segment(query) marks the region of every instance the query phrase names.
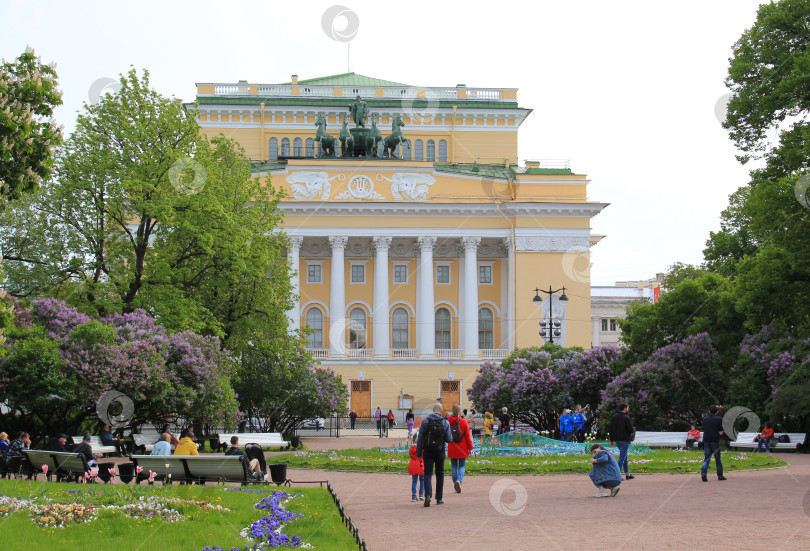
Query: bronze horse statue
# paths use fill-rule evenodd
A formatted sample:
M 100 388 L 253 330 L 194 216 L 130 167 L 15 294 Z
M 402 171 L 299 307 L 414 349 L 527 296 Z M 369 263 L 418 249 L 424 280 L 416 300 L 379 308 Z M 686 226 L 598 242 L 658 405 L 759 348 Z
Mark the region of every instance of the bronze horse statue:
M 350 115 L 344 115 L 342 127 L 338 138 L 339 138 L 341 146 L 341 157 L 349 157 L 353 156 L 354 151 L 354 138 L 348 128 Z
M 383 157 L 390 158 L 396 158 L 395 155 L 396 147 L 405 141 L 401 128 L 405 126 L 400 116 L 397 116 L 392 123 L 392 134 L 385 138 L 384 145 Z
M 315 142 L 320 142 L 322 153 L 321 157 L 334 157 L 335 138 L 327 134 L 325 130 L 326 124 L 326 120 L 322 115 L 318 115 L 315 124 L 318 128 L 315 138 Z

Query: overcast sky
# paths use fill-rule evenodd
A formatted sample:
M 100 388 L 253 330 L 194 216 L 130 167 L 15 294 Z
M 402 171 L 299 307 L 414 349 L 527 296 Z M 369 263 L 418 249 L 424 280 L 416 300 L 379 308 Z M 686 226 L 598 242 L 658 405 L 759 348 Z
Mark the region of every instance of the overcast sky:
M 69 132 L 75 127 L 75 116 L 98 78 L 115 78 L 131 66 L 150 70 L 153 88 L 189 102 L 195 98 L 195 82 L 285 82 L 295 73 L 302 79 L 347 72 L 347 50 L 351 47 L 351 70 L 361 74 L 421 86 L 517 87 L 519 105 L 534 110 L 519 129 L 520 161 L 527 159 L 569 159 L 574 172 L 589 175 L 589 199 L 611 204 L 592 221 L 593 232 L 608 236 L 592 250 L 592 284 L 611 285 L 617 280 L 646 279 L 677 261 L 699 263 L 710 231 L 719 229 L 719 214 L 727 205 L 728 195 L 747 182 L 749 169 L 736 162 L 735 150 L 718 120 L 717 103 L 727 92 L 724 82 L 733 43 L 754 23 L 759 0 L 714 0 L 703 3 L 631 1 L 446 2 L 414 0 L 402 2 L 339 0 L 352 12 L 335 20 L 336 33 L 351 33 L 355 16 L 359 26 L 350 43 L 332 39 L 322 28 L 322 17 L 335 1 L 161 1 L 119 2 L 0 0 L 0 55 L 9 61 L 31 44 L 45 62 L 55 61 L 65 104 L 56 114 Z

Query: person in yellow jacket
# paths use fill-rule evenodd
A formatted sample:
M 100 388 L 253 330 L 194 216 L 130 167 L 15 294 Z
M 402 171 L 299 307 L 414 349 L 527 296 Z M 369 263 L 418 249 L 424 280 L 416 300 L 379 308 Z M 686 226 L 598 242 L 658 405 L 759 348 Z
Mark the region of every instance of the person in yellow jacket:
M 196 443 L 194 441 L 194 432 L 190 429 L 183 435 L 182 433 L 178 444 L 175 449 L 174 455 L 191 455 L 195 456 L 199 455 Z
M 494 413 L 489 408 L 484 415 L 484 421 L 483 432 L 484 436 L 492 437 L 492 431 L 494 424 Z

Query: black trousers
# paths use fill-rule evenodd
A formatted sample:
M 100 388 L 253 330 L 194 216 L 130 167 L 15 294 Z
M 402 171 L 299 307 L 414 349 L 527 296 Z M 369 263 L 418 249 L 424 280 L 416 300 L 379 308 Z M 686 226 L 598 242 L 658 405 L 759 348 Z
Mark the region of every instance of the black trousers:
M 430 452 L 426 450 L 423 452 L 425 491 L 425 497 L 429 498 L 433 497 L 432 477 L 435 465 L 436 484 L 435 499 L 440 502 L 443 497 L 444 469 L 445 457 L 445 452 L 443 448 L 440 452 Z

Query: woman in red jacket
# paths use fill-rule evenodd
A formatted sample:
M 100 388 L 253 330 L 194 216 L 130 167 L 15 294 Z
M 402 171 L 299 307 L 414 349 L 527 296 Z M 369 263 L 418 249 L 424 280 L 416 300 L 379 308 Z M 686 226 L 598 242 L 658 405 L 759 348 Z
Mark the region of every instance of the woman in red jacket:
M 448 445 L 448 456 L 451 460 L 451 473 L 456 493 L 461 493 L 461 487 L 465 472 L 466 458 L 469 457 L 473 447 L 469 426 L 466 420 L 461 417 L 461 406 L 455 403 L 452 408 L 452 416 L 447 419 L 453 432 L 455 424 L 459 426 L 462 436 L 460 442 L 450 442 Z
M 424 465 L 422 460 L 416 455 L 417 447 L 417 441 L 418 433 L 413 433 L 412 440 L 409 450 L 410 459 L 408 467 L 408 472 L 412 477 L 412 501 L 424 501 Z M 417 499 L 417 480 L 419 483 L 419 493 Z

